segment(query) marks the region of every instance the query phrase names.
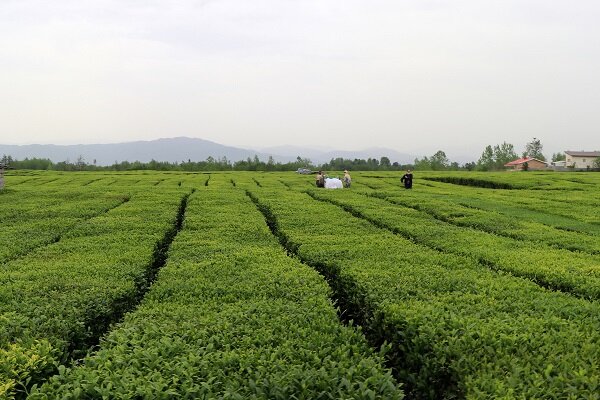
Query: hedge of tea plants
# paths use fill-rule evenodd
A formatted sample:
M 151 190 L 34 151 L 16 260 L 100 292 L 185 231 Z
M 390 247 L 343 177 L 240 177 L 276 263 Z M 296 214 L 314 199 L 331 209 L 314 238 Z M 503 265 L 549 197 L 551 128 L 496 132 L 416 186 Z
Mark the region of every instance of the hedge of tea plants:
M 129 201 L 104 213 L 81 222 L 63 234 L 59 241 L 36 249 L 3 265 L 0 277 L 0 397 L 7 398 L 22 396 L 33 385 L 55 371 L 59 365 L 79 356 L 97 342 L 99 336 L 127 310 L 136 304 L 162 255 L 166 243 L 174 233 L 176 220 L 186 193 L 182 190 L 161 191 L 148 189 L 142 193 L 133 193 Z M 67 203 L 77 209 L 79 201 L 75 200 Z
M 368 198 L 352 193 L 334 197 L 330 192 L 316 192 L 315 196 L 321 199 L 331 201 L 391 230 L 426 246 L 448 253 L 458 254 L 472 258 L 493 268 L 527 278 L 549 288 L 570 292 L 582 297 L 594 299 L 600 298 L 600 256 L 570 251 L 562 249 L 556 249 L 546 245 L 509 238 L 470 228 L 466 228 L 446 223 L 418 210 L 375 198 Z
M 103 213 L 129 199 L 128 192 L 116 192 L 82 191 L 70 187 L 25 191 L 12 191 L 0 197 L 1 204 L 0 211 L 0 221 L 2 228 L 0 232 L 0 264 L 25 254 L 33 249 L 56 241 L 67 231 L 72 228 L 78 223 L 92 217 Z
M 420 398 L 464 397 L 469 398 L 595 398 L 599 389 L 599 372 L 600 340 L 597 303 L 575 298 L 568 294 L 549 291 L 530 281 L 492 270 L 468 257 L 438 251 L 414 243 L 353 215 L 334 205 L 315 200 L 308 195 L 291 190 L 278 190 L 262 181 L 263 188 L 247 185 L 248 189 L 270 220 L 285 247 L 329 278 L 346 313 L 357 319 L 374 345 L 385 341 L 393 346 L 389 355 L 400 381 L 406 384 L 410 394 Z M 329 194 L 346 197 L 347 192 L 338 191 Z M 367 206 L 374 200 L 363 198 Z
M 382 355 L 372 350 L 357 329 L 341 325 L 329 297 L 330 289 L 317 272 L 288 256 L 268 229 L 263 216 L 242 190 L 235 189 L 228 178 L 221 178 L 194 192 L 186 210 L 184 228 L 172 243 L 167 264 L 160 272 L 157 280 L 139 307 L 108 335 L 98 351 L 73 368 L 63 369 L 46 384 L 32 393 L 30 399 L 55 399 L 100 398 L 123 399 L 139 398 L 308 399 L 400 399 L 403 394 L 388 371 L 382 365 Z
M 313 177 L 289 173 L 185 173 L 152 171 L 51 173 L 11 171 L 0 197 L 0 269 L 0 398 L 367 398 L 401 398 L 405 389 L 410 398 L 599 398 L 598 239 L 600 232 L 598 174 L 509 173 L 503 174 L 416 172 L 413 191 L 401 189 L 397 172 L 352 172 L 353 188 L 334 191 L 316 190 Z M 422 178 L 453 177 L 445 182 Z

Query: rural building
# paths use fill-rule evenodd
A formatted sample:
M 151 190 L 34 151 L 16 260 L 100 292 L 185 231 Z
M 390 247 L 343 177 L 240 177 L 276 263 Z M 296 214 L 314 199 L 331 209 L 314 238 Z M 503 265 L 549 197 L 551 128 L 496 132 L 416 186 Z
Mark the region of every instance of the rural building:
M 596 159 L 600 157 L 600 151 L 592 151 L 588 152 L 584 151 L 565 151 L 566 157 L 566 166 L 573 168 L 583 168 L 581 169 L 593 168 L 593 164 Z
M 526 164 L 528 170 L 541 170 L 547 168 L 547 164 L 543 161 L 533 158 L 528 157 L 524 157 L 504 164 L 505 167 L 511 168 L 514 170 L 524 170 Z

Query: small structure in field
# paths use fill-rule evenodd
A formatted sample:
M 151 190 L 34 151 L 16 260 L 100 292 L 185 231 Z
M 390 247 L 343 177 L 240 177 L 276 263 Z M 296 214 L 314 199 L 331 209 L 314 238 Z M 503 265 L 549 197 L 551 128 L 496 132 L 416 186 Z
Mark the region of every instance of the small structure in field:
M 543 161 L 534 158 L 528 157 L 524 157 L 504 164 L 505 167 L 510 168 L 517 171 L 520 170 L 542 170 L 547 168 L 547 164 Z
M 600 151 L 565 151 L 566 159 L 566 166 L 571 168 L 580 169 L 585 169 L 594 168 L 594 161 L 600 157 Z

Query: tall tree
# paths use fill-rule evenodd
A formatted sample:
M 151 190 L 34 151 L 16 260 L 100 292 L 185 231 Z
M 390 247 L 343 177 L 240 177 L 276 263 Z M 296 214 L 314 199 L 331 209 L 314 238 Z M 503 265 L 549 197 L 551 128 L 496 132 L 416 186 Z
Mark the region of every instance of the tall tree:
M 546 159 L 542 152 L 543 150 L 543 146 L 540 140 L 534 137 L 532 141 L 527 143 L 526 146 L 525 152 L 523 153 L 523 157 L 528 157 L 535 158 L 544 162 Z
M 427 156 L 425 156 L 421 159 L 417 158 L 415 158 L 414 163 L 414 169 L 417 170 L 430 170 L 431 168 L 431 163 Z
M 430 159 L 431 169 L 434 170 L 440 170 L 447 169 L 450 163 L 450 162 L 444 151 L 440 150 L 439 149 Z
M 514 149 L 514 145 L 506 142 L 493 146 L 490 145 L 486 146 L 480 158 L 477 163 L 477 169 L 485 171 L 492 170 L 502 170 L 505 164 L 518 158 L 518 157 Z
M 474 162 L 468 162 L 464 164 L 464 169 L 470 171 L 474 170 L 477 166 L 478 165 Z
M 494 165 L 494 153 L 493 149 L 491 145 L 488 145 L 484 150 L 480 158 L 477 163 L 477 168 L 480 170 L 486 171 L 492 169 Z
M 85 168 L 86 164 L 86 163 L 82 155 L 79 155 L 77 159 L 76 164 L 75 164 L 77 169 L 81 171 L 82 170 Z
M 506 142 L 503 142 L 502 144 L 494 146 L 494 169 L 502 169 L 505 164 L 518 158 L 518 157 L 514 149 L 514 145 Z

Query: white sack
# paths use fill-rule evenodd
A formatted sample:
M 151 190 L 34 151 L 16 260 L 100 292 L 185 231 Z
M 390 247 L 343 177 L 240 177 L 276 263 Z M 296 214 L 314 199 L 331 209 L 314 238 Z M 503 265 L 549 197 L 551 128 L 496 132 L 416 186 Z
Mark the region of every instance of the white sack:
M 344 188 L 341 180 L 337 178 L 328 178 L 326 179 L 325 180 L 325 188 L 332 189 Z

